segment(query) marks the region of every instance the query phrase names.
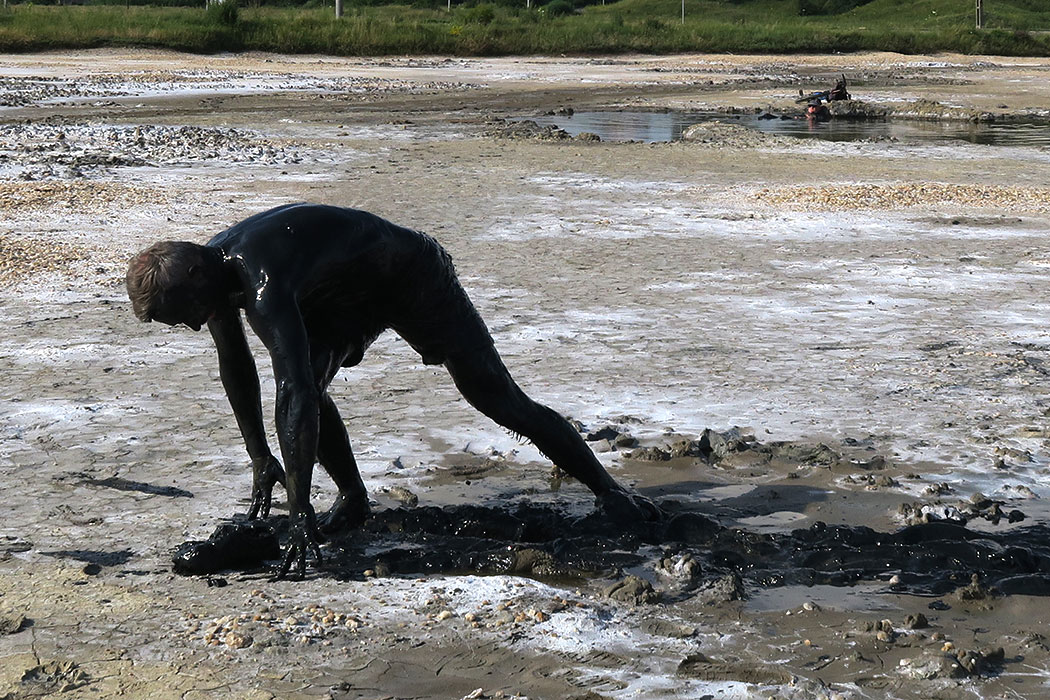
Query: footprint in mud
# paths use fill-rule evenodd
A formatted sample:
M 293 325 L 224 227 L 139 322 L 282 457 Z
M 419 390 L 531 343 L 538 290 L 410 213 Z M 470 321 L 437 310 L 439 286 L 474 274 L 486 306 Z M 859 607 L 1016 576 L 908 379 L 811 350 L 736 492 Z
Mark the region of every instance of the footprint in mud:
M 25 670 L 19 681 L 19 689 L 15 692 L 15 697 L 52 697 L 57 694 L 72 691 L 91 682 L 90 676 L 86 673 L 73 661 L 50 661 Z

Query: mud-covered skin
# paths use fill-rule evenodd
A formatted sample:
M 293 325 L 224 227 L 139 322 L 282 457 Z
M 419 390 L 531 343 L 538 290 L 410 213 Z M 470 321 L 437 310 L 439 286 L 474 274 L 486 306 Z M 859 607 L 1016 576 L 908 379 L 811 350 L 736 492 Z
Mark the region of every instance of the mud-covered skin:
M 341 416 L 326 389 L 340 368 L 356 366 L 375 339 L 386 329 L 393 329 L 420 354 L 425 364 L 444 364 L 460 392 L 474 407 L 506 428 L 531 440 L 551 461 L 593 490 L 604 509 L 619 520 L 659 518 L 659 511 L 645 499 L 618 486 L 564 417 L 528 398 L 508 373 L 483 322 L 458 281 L 450 257 L 433 238 L 361 211 L 321 205 L 292 204 L 257 214 L 217 235 L 203 249 L 185 281 L 166 291 L 165 302 L 152 317 L 170 325 L 181 323 L 198 330 L 206 322 L 216 344 L 221 378 L 253 464 L 253 489 L 249 517 L 268 514 L 273 484 L 280 482 L 287 488 L 290 516 L 289 543 L 276 575 L 304 574 L 308 551 L 320 561 L 318 520 L 309 501 L 313 464 L 319 461 L 339 488 L 337 502 L 320 522 L 329 531 L 359 525 L 369 515 L 366 493 Z M 261 411 L 259 379 L 237 309 L 269 350 L 276 382 L 276 423 L 284 472 L 266 444 Z
M 278 483 L 285 485 L 285 474 L 278 460 L 270 455 L 260 459 L 253 459 L 252 463 L 253 475 L 253 481 L 250 507 L 248 513 L 248 518 L 253 519 L 259 516 L 265 518 L 269 516 L 271 508 L 273 486 Z

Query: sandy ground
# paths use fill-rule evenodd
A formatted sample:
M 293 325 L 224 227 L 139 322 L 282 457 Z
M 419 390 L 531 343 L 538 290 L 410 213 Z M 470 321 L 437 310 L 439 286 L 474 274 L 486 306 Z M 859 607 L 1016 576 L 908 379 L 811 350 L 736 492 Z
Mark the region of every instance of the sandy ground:
M 101 51 L 0 57 L 0 311 L 8 331 L 0 342 L 0 461 L 6 509 L 0 529 L 0 697 L 449 698 L 526 696 L 534 698 L 1050 698 L 1044 541 L 1048 493 L 1047 420 L 1050 176 L 1046 149 L 892 142 L 604 143 L 499 139 L 500 120 L 533 117 L 554 109 L 784 107 L 801 88 L 818 89 L 845 71 L 857 98 L 889 106 L 930 98 L 954 107 L 1026 116 L 1050 115 L 1050 63 L 1033 59 L 877 54 L 820 57 L 704 56 L 473 60 L 228 56 Z M 714 517 L 743 554 L 736 560 L 708 547 L 598 538 L 598 566 L 551 570 L 427 565 L 462 545 L 433 530 L 389 544 L 376 526 L 347 541 L 341 569 L 314 569 L 306 581 L 269 582 L 262 570 L 190 578 L 172 574 L 171 550 L 246 507 L 251 475 L 220 385 L 208 335 L 135 322 L 121 281 L 128 256 L 161 238 L 202 241 L 252 212 L 298 199 L 364 208 L 434 235 L 447 247 L 512 372 L 531 394 L 610 439 L 592 441 L 613 474 L 663 503 Z M 425 367 L 406 345 L 390 334 L 333 387 L 378 509 L 477 506 L 494 517 L 523 504 L 554 507 L 565 529 L 591 508 L 581 485 L 551 479 L 550 464 L 467 407 L 441 368 Z M 935 586 L 907 585 L 929 569 L 920 547 L 843 579 L 846 563 L 813 563 L 824 545 L 770 565 L 793 529 L 818 533 L 821 522 L 890 533 L 921 518 L 923 505 L 931 515 L 968 511 L 978 544 L 936 552 L 949 564 Z M 709 429 L 768 447 L 710 457 L 671 449 Z M 414 567 L 391 570 L 392 552 L 424 552 Z M 989 499 L 1024 522 L 984 521 Z M 320 475 L 314 501 L 323 508 L 333 491 Z M 498 549 L 524 551 L 517 539 L 486 538 Z M 1019 580 L 1003 562 L 1022 559 L 1032 568 Z M 1008 593 L 968 586 L 970 564 L 981 582 Z

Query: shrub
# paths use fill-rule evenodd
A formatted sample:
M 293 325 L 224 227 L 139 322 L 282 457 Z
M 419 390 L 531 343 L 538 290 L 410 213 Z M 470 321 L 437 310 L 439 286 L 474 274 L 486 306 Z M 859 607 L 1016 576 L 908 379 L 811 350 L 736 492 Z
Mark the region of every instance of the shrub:
M 574 5 L 568 0 L 554 0 L 544 6 L 544 10 L 548 16 L 553 17 L 569 15 L 574 13 Z
M 226 26 L 233 26 L 237 24 L 239 12 L 238 7 L 237 0 L 220 0 L 217 2 L 212 2 L 207 6 L 206 15 L 208 20 L 214 23 Z
M 862 5 L 866 4 L 872 0 L 798 0 L 798 14 L 803 16 L 822 15 L 835 15 L 844 13 Z
M 489 25 L 495 18 L 496 14 L 494 5 L 489 3 L 483 3 L 472 7 L 467 7 L 460 10 L 459 15 L 464 24 L 474 24 Z

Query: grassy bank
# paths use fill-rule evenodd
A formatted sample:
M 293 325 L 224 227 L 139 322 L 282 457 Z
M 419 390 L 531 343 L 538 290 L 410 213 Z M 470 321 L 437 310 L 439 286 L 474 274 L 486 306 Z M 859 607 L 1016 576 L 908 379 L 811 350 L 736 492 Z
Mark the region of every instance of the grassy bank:
M 605 5 L 592 5 L 572 15 L 556 16 L 541 10 L 487 4 L 455 7 L 453 11 L 405 5 L 355 6 L 348 0 L 345 15 L 337 20 L 329 8 L 241 8 L 231 15 L 185 7 L 16 5 L 0 13 L 0 51 L 19 51 L 114 46 L 150 46 L 201 52 L 252 50 L 343 55 L 434 54 L 458 55 L 716 52 L 772 52 L 777 53 L 888 50 L 910 53 L 960 52 L 973 54 L 1050 55 L 1050 36 L 1029 30 L 1050 30 L 1050 4 L 1022 0 L 987 0 L 986 30 L 974 30 L 973 3 L 954 0 L 876 0 L 842 15 L 799 17 L 797 0 L 685 0 L 685 23 L 681 22 L 681 0 L 625 0 Z

